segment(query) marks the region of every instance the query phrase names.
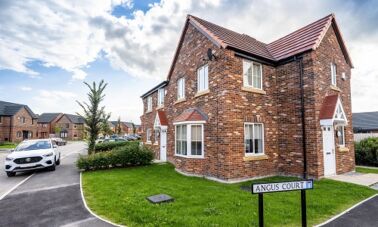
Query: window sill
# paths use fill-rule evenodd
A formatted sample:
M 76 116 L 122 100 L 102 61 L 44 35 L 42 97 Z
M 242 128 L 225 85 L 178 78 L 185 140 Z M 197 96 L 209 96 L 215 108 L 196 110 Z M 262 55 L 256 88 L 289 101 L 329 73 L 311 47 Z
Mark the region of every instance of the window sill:
M 146 112 L 144 113 L 146 114 L 151 113 L 153 111 L 151 110 Z
M 186 99 L 184 98 L 180 98 L 182 99 L 179 99 L 173 103 L 176 104 L 181 103 L 186 101 Z
M 241 89 L 241 90 L 253 93 L 262 94 L 264 94 L 265 96 L 266 92 L 267 91 L 263 91 L 265 90 L 250 87 L 246 87 L 244 85 Z
M 349 152 L 349 148 L 345 147 L 340 147 L 337 149 L 341 152 Z
M 332 85 L 329 87 L 333 90 L 338 91 L 336 92 L 341 92 L 341 89 L 334 85 Z
M 152 145 L 158 145 L 158 143 L 156 142 Z
M 146 144 L 152 145 L 150 144 L 152 144 L 151 141 L 146 141 L 145 145 Z
M 204 156 L 188 156 L 176 154 L 173 156 L 178 157 L 190 159 L 204 159 Z
M 196 93 L 194 97 L 199 97 L 210 93 L 210 90 L 208 89 L 206 90 L 204 90 Z
M 165 107 L 163 106 L 159 106 L 155 109 L 158 110 L 163 109 Z
M 249 155 L 244 157 L 243 160 L 246 161 L 254 161 L 263 160 L 267 160 L 268 158 L 268 156 L 264 154 L 262 155 Z

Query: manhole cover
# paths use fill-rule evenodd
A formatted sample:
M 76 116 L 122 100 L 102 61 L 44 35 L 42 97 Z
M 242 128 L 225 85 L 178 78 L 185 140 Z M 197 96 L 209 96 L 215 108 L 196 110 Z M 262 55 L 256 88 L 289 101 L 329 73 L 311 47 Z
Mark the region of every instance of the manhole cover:
M 155 204 L 171 202 L 175 201 L 174 200 L 174 199 L 168 195 L 164 194 L 157 194 L 159 195 L 155 195 L 147 197 L 146 199 L 152 203 Z

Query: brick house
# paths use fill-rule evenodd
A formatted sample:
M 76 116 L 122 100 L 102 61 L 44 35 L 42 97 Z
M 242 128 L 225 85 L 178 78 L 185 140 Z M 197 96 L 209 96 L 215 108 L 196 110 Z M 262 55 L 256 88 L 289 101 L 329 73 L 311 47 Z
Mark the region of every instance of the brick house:
M 131 122 L 127 122 L 121 121 L 121 134 L 124 135 L 129 135 L 133 134 L 133 123 Z M 109 123 L 111 131 L 116 134 L 118 129 L 118 121 L 110 121 Z
M 41 139 L 46 138 L 50 138 L 50 135 L 55 134 L 55 128 L 57 120 L 64 114 L 62 113 L 44 113 L 40 115 L 37 122 L 38 128 L 38 133 L 37 137 Z
M 26 105 L 0 101 L 0 142 L 6 141 L 13 142 L 20 142 L 25 139 L 31 139 L 36 138 L 37 132 L 37 120 L 38 116 Z
M 84 131 L 85 123 L 83 118 L 77 115 L 69 114 L 62 114 L 61 116 L 57 118 L 55 125 L 59 128 L 59 133 L 57 136 L 64 139 L 73 140 L 80 140 L 84 139 L 85 136 Z
M 273 175 L 289 175 L 300 176 L 305 175 L 316 178 L 353 171 L 355 167 L 351 110 L 351 92 L 350 87 L 352 63 L 334 15 L 331 14 L 269 44 L 261 42 L 245 34 L 240 34 L 193 16 L 188 15 L 166 80 L 141 96 L 144 106 L 144 113 L 141 117 L 143 132 L 143 143 L 153 148 L 157 159 L 173 163 L 177 171 L 184 174 L 201 176 L 225 182 L 238 181 Z

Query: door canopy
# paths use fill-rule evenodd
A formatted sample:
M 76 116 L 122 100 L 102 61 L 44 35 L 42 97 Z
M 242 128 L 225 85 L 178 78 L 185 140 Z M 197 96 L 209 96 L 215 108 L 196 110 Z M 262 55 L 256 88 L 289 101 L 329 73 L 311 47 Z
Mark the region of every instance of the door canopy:
M 347 125 L 347 119 L 340 99 L 338 95 L 334 95 L 330 96 L 326 96 L 323 103 L 319 116 L 321 125 L 334 125 L 332 124 L 341 125 Z
M 166 115 L 164 111 L 158 110 L 155 118 L 154 124 L 154 128 L 159 128 L 163 126 L 168 126 L 168 121 Z
M 193 122 L 204 123 L 207 121 L 207 117 L 205 113 L 204 113 L 200 110 L 196 108 L 189 108 L 191 109 L 187 109 L 174 119 L 174 124 L 180 123 L 183 122 Z

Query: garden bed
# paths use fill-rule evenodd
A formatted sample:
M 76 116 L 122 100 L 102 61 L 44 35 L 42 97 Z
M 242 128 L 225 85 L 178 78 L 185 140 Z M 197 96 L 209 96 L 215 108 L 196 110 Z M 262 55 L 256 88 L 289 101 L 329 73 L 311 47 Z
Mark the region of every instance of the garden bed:
M 131 226 L 258 226 L 257 196 L 240 189 L 244 186 L 249 186 L 251 182 L 232 184 L 224 184 L 200 178 L 184 176 L 174 171 L 174 167 L 170 164 L 156 164 L 148 166 L 88 172 L 83 173 L 83 188 L 86 201 L 92 211 L 116 223 Z M 320 223 L 348 208 L 354 204 L 376 193 L 376 191 L 366 187 L 325 179 L 315 181 L 314 190 L 309 190 L 307 196 L 307 212 L 309 226 Z M 300 226 L 301 222 L 300 205 L 300 192 L 270 193 L 264 196 L 265 220 L 267 226 Z M 176 200 L 170 203 L 155 205 L 147 201 L 146 197 L 160 193 L 168 194 Z M 271 177 L 257 181 L 262 182 L 291 180 L 297 178 L 279 177 Z

